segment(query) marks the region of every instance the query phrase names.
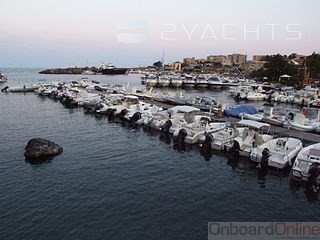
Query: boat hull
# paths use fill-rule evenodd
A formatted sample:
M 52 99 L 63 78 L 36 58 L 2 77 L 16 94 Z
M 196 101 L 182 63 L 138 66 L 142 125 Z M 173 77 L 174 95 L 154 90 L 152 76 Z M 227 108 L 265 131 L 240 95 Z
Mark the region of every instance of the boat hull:
M 98 72 L 104 75 L 122 75 L 120 74 L 124 75 L 128 73 L 128 69 L 126 68 L 117 68 L 113 69 L 102 69 Z

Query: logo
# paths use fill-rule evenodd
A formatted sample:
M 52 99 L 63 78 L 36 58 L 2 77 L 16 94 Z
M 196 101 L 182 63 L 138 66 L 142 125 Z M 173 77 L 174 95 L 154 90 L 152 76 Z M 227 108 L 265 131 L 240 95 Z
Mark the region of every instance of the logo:
M 147 41 L 148 37 L 148 25 L 146 21 L 142 20 L 130 20 L 126 21 L 122 21 L 118 22 L 117 27 L 118 34 L 117 35 L 117 40 L 118 42 L 135 44 L 136 43 L 142 43 Z

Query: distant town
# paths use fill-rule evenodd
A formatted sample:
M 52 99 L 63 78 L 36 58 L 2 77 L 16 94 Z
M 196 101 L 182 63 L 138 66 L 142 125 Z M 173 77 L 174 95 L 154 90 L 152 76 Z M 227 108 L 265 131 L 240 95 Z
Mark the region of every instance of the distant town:
M 320 78 L 320 56 L 318 53 L 314 53 L 308 56 L 293 53 L 287 56 L 278 54 L 274 55 L 253 55 L 252 60 L 247 60 L 247 55 L 236 53 L 238 54 L 222 55 L 209 55 L 205 58 L 185 57 L 182 61 L 178 61 L 168 64 L 162 65 L 162 61 L 155 62 L 152 66 L 140 69 L 175 71 L 176 72 L 209 73 L 213 73 L 225 76 L 247 78 L 253 78 L 257 80 L 272 82 L 278 82 L 280 76 L 285 75 L 289 76 L 289 80 L 286 84 L 295 86 L 304 85 L 318 85 Z

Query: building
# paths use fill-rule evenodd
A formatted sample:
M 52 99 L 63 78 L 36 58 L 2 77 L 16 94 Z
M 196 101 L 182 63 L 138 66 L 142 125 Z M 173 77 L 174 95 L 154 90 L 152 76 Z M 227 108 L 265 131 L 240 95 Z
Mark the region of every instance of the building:
M 182 66 L 181 62 L 177 61 L 178 62 L 173 62 L 171 65 L 171 70 L 174 71 L 181 71 L 181 66 Z
M 207 56 L 207 62 L 212 63 L 217 63 L 222 65 L 223 66 L 228 66 L 232 65 L 232 64 L 229 58 L 227 57 L 229 56 L 223 55 L 211 55 Z
M 233 55 L 228 55 L 228 58 L 230 62 L 234 65 L 242 65 L 246 63 L 247 55 L 239 54 L 231 54 Z
M 253 55 L 253 60 L 254 62 L 259 61 L 259 62 L 262 61 L 266 61 L 267 56 L 265 55 Z
M 191 57 L 193 58 L 184 58 L 183 61 L 184 65 L 189 66 L 187 65 L 194 64 L 196 63 L 196 61 L 195 57 Z
M 207 61 L 211 63 L 219 63 L 224 64 L 222 63 L 226 62 L 227 58 L 227 56 L 223 55 L 209 55 L 211 56 L 207 56 Z

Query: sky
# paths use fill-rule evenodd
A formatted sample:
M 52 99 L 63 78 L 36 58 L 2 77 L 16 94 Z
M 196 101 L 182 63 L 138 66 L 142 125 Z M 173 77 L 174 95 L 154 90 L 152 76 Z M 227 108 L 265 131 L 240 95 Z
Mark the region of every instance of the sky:
M 251 0 L 188 0 L 164 0 L 160 1 L 142 0 L 42 0 L 0 0 L 0 67 L 38 67 L 43 68 L 75 66 L 99 66 L 103 63 L 112 63 L 117 66 L 122 67 L 145 66 L 164 58 L 164 62 L 182 61 L 184 57 L 205 58 L 209 55 L 223 55 L 235 53 L 247 54 L 249 59 L 254 55 L 275 54 L 289 54 L 294 52 L 300 54 L 310 54 L 314 52 L 319 52 L 320 32 L 319 21 L 320 0 L 267 0 L 263 1 Z

